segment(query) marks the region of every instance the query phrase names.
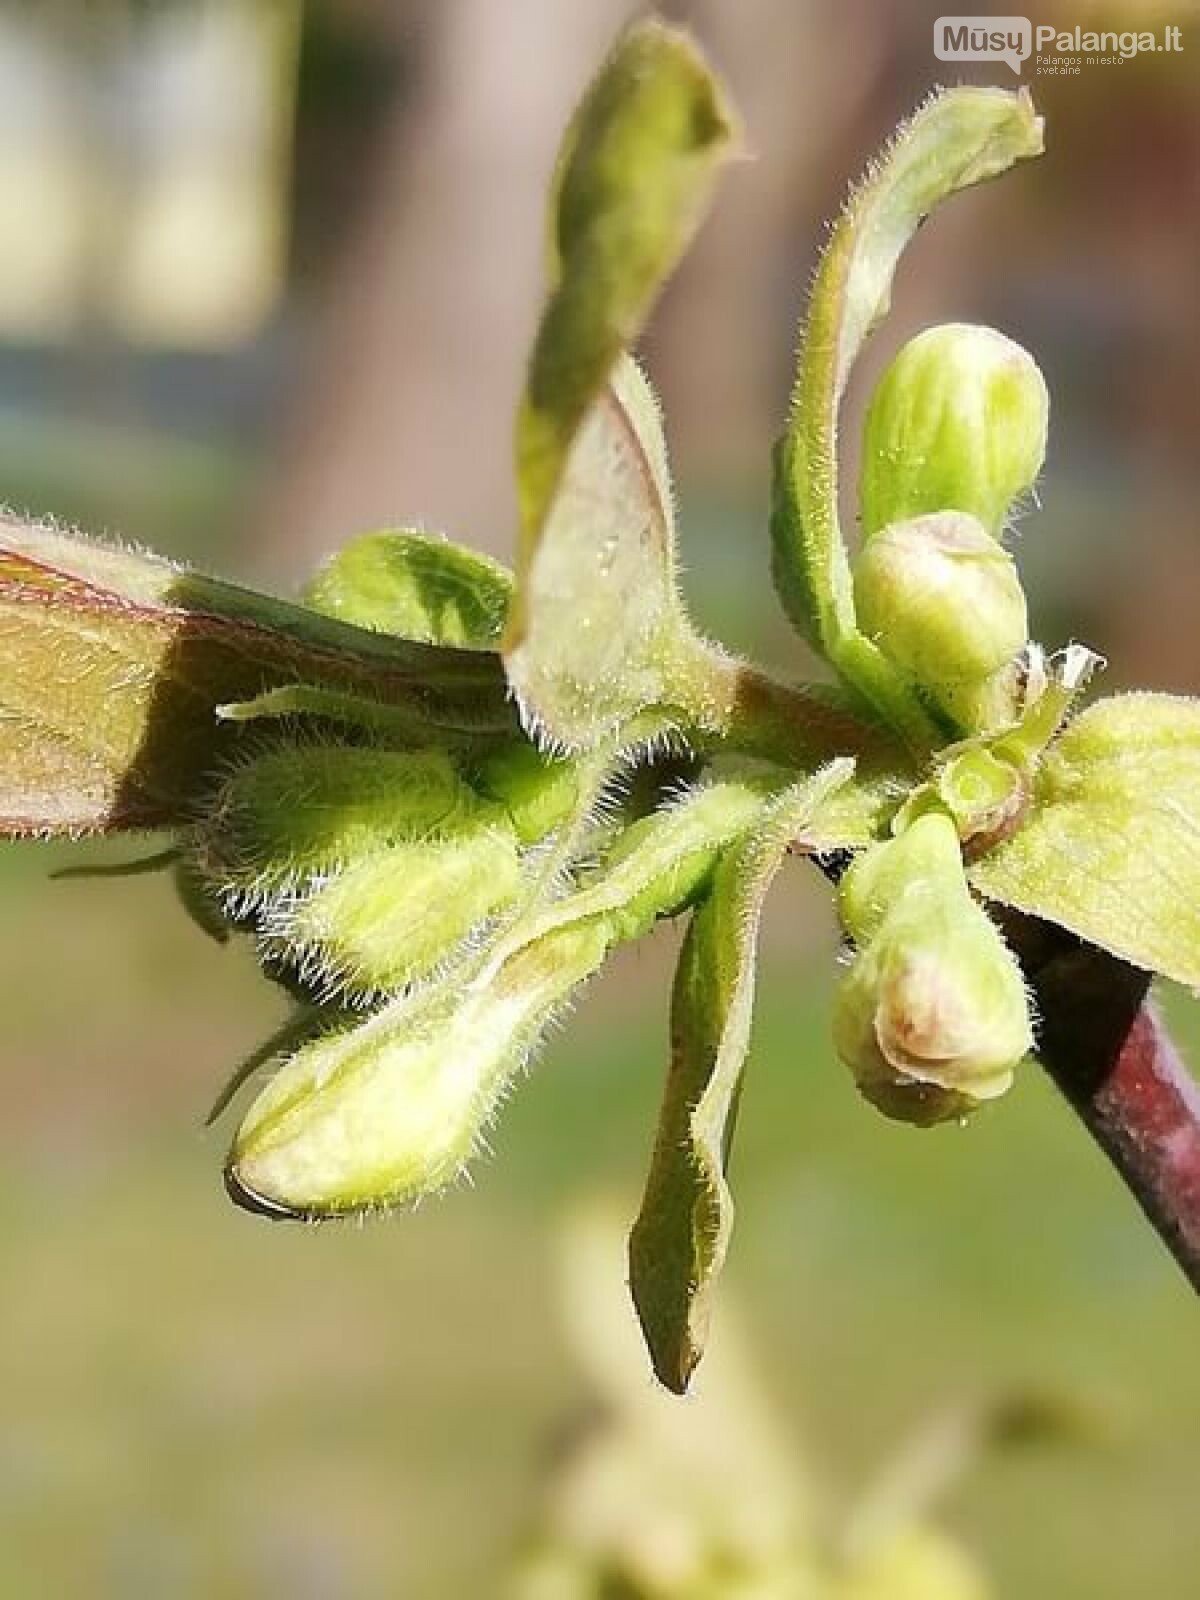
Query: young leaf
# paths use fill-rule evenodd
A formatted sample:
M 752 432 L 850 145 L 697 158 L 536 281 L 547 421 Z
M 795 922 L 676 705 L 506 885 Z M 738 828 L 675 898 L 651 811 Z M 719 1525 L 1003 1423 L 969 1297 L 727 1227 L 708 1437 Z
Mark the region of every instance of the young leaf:
M 983 895 L 1062 926 L 1132 964 L 1196 987 L 1200 980 L 1200 702 L 1163 694 L 1133 693 L 1099 701 L 1070 724 L 1049 749 L 1037 773 L 1031 815 L 1019 832 L 976 862 L 969 871 L 972 884 Z
M 568 133 L 551 197 L 551 258 L 556 277 L 536 338 L 515 432 L 520 523 L 516 601 L 505 639 L 506 667 L 530 718 L 555 742 L 568 748 L 587 748 L 638 713 L 704 699 L 704 652 L 686 624 L 675 588 L 672 510 L 665 449 L 656 400 L 626 351 L 637 337 L 658 291 L 693 237 L 734 134 L 722 90 L 687 37 L 652 20 L 635 26 L 622 38 L 585 99 Z
M 216 718 L 216 707 L 292 683 L 315 683 L 410 709 L 435 726 L 484 730 L 514 727 L 497 656 L 390 639 L 325 618 L 293 605 L 194 574 L 156 557 L 81 540 L 45 526 L 0 520 L 0 832 L 9 836 L 171 826 L 190 818 L 198 786 L 227 752 L 235 732 Z
M 583 417 L 605 386 L 618 357 L 637 337 L 656 295 L 688 245 L 706 209 L 719 168 L 730 153 L 735 129 L 723 90 L 688 36 L 651 19 L 633 26 L 620 39 L 589 90 L 570 129 L 553 192 L 550 228 L 557 276 L 536 337 L 516 432 L 523 557 L 537 540 Z
M 305 587 L 301 597 L 308 606 L 326 615 L 363 627 L 433 644 L 470 649 L 497 649 L 511 602 L 512 578 L 505 568 L 482 553 L 466 549 L 443 538 L 414 531 L 384 531 L 358 536 L 337 552 Z
M 583 422 L 537 546 L 520 572 L 519 600 L 525 621 L 519 641 L 509 636 L 506 659 L 507 672 L 535 726 L 554 743 L 569 749 L 589 748 L 643 712 L 659 712 L 662 721 L 692 721 L 702 711 L 707 676 L 702 647 L 689 630 L 676 589 L 673 515 L 656 401 L 633 360 L 623 356 L 606 388 Z
M 829 241 L 818 270 L 803 339 L 790 423 L 777 453 L 772 527 L 776 583 L 788 615 L 867 701 L 919 745 L 931 732 L 919 705 L 856 622 L 849 563 L 838 520 L 837 417 L 850 369 L 866 337 L 888 309 L 891 283 L 899 256 L 920 222 L 941 201 L 957 191 L 1001 173 L 1018 160 L 1041 153 L 1043 128 L 1026 90 L 1014 93 L 990 88 L 960 88 L 939 95 L 918 112 L 852 196 Z
M 713 1285 L 723 1265 L 732 1226 L 733 1204 L 724 1175 L 751 1028 L 757 931 L 766 892 L 787 851 L 805 843 L 808 829 L 820 826 L 822 809 L 850 778 L 853 763 L 838 760 L 810 779 L 784 791 L 771 802 L 751 834 L 719 863 L 709 895 L 694 916 L 681 952 L 672 1002 L 672 1058 L 646 1192 L 630 1241 L 631 1287 L 655 1371 L 666 1387 L 682 1394 L 703 1351 Z

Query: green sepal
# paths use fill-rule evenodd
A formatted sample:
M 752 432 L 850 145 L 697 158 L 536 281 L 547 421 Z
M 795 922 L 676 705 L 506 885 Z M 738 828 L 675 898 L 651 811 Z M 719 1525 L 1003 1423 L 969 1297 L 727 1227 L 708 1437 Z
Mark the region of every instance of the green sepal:
M 1029 816 L 1017 834 L 979 859 L 970 869 L 971 882 L 981 895 L 1058 924 L 1134 965 L 1196 988 L 1200 981 L 1200 702 L 1164 694 L 1136 693 L 1100 700 L 1070 723 L 1046 751 L 1036 772 Z
M 331 557 L 302 590 L 303 603 L 324 614 L 358 626 L 432 644 L 470 649 L 497 649 L 511 604 L 513 581 L 510 573 L 493 559 L 434 535 L 408 530 L 389 530 L 357 536 Z
M 47 527 L 0 519 L 0 834 L 14 836 L 164 827 L 189 822 L 206 779 L 235 749 L 238 733 L 214 715 L 222 703 L 247 700 L 288 683 L 307 682 L 405 707 L 434 727 L 488 731 L 516 727 L 497 656 L 392 639 L 325 618 L 303 608 L 189 572 L 165 560 L 72 537 Z
M 758 926 L 765 893 L 789 849 L 806 848 L 809 830 L 819 831 L 822 809 L 851 777 L 852 763 L 841 760 L 774 797 L 750 834 L 719 862 L 709 894 L 694 915 L 680 955 L 672 1003 L 672 1058 L 645 1197 L 630 1239 L 631 1289 L 656 1374 L 666 1387 L 683 1393 L 703 1352 L 713 1288 L 727 1251 L 734 1214 L 725 1171 L 750 1035 Z

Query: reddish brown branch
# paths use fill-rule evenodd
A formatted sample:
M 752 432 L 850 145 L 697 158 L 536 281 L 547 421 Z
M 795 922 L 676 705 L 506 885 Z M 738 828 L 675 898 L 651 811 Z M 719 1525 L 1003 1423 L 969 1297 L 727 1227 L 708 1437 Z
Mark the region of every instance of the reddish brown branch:
M 1042 1063 L 1093 1138 L 1109 1158 L 1192 1284 L 1200 1293 L 1200 1088 L 1177 1052 L 1164 1025 L 1147 997 L 1149 976 L 1049 925 L 1015 918 L 1008 930 L 1033 990 L 1039 1013 L 1039 1053 Z

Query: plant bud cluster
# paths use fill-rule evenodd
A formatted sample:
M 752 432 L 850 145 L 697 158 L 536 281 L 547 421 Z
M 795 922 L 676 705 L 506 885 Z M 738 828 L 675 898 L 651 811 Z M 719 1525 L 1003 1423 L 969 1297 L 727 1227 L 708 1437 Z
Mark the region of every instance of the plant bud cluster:
M 854 573 L 854 597 L 860 625 L 926 698 L 963 731 L 974 731 L 1010 721 L 1015 708 L 1015 661 L 1028 642 L 1027 602 L 1012 559 L 999 541 L 1014 506 L 1034 485 L 1045 456 L 1048 404 L 1044 380 L 1033 358 L 1010 340 L 990 328 L 952 324 L 928 329 L 903 347 L 876 387 L 866 415 L 860 492 L 864 547 Z

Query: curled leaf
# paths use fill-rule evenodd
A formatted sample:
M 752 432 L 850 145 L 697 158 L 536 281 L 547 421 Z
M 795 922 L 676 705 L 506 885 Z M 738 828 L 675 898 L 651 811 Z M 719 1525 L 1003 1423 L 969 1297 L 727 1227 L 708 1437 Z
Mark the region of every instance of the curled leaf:
M 693 917 L 680 957 L 672 1002 L 672 1058 L 645 1197 L 630 1239 L 631 1289 L 657 1377 L 671 1390 L 683 1392 L 703 1351 L 713 1286 L 727 1252 L 734 1210 L 725 1171 L 750 1035 L 758 925 L 767 889 L 789 849 L 805 847 L 809 829 L 820 829 L 823 808 L 850 778 L 853 764 L 841 760 L 773 798 L 746 839 L 721 859 L 708 896 Z
M 627 30 L 592 84 L 570 128 L 551 199 L 552 264 L 558 273 L 537 334 L 516 433 L 523 561 L 538 539 L 583 416 L 603 389 L 620 354 L 633 343 L 660 288 L 687 247 L 705 211 L 718 170 L 731 151 L 734 129 L 724 92 L 688 35 L 650 19 Z
M 1200 702 L 1158 693 L 1134 693 L 1101 700 L 1078 716 L 1050 746 L 1037 770 L 1029 818 L 1015 835 L 976 861 L 969 873 L 974 888 L 987 897 L 1055 923 L 1128 962 L 1195 987 L 1200 981 Z
M 732 121 L 721 89 L 687 36 L 651 20 L 627 31 L 591 88 L 568 132 L 551 200 L 551 255 L 555 281 L 537 334 L 515 432 L 520 526 L 516 597 L 505 640 L 506 668 L 530 719 L 549 740 L 566 748 L 588 748 L 632 717 L 659 707 L 669 713 L 704 699 L 703 651 L 686 623 L 676 591 L 671 492 L 658 406 L 648 383 L 628 355 L 662 284 L 691 240 L 732 142 Z

